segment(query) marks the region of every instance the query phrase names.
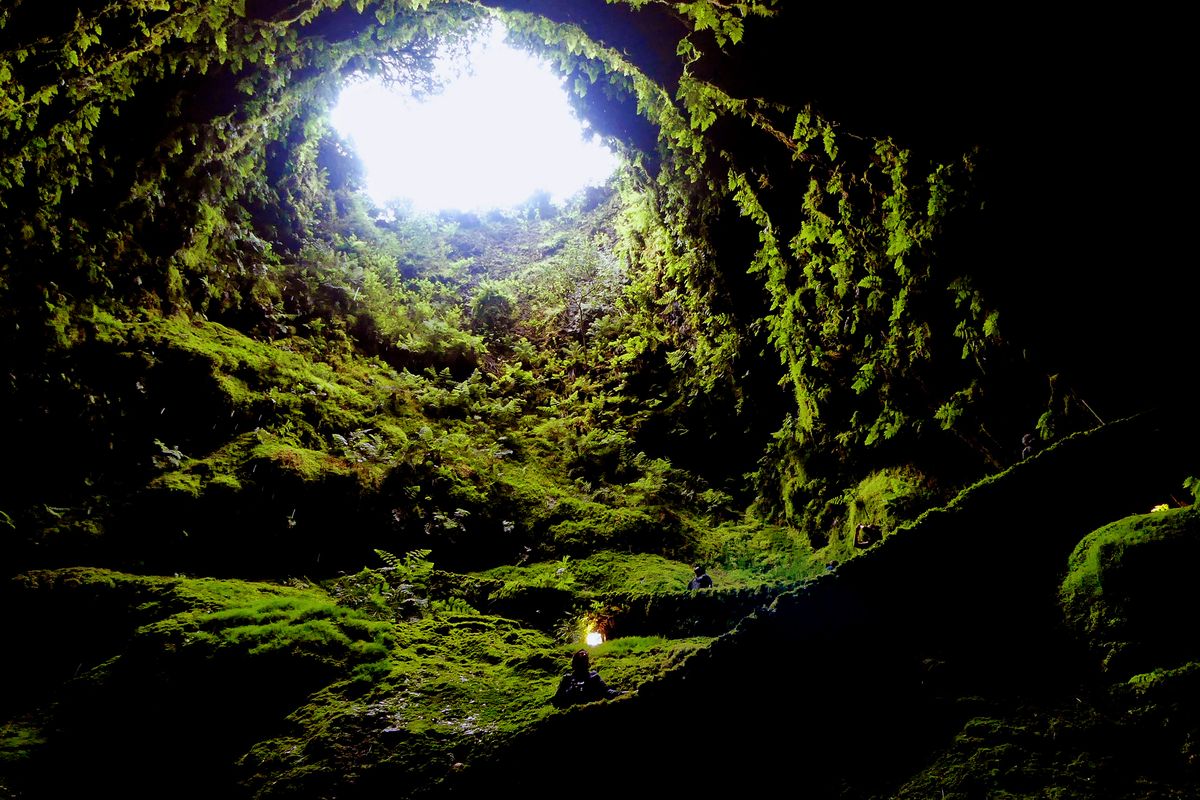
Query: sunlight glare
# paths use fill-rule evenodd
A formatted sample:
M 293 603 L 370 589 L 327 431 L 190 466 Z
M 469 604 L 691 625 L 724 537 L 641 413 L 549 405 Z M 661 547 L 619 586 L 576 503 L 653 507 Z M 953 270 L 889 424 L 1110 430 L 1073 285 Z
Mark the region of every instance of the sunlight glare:
M 331 119 L 340 134 L 351 141 L 366 167 L 366 191 L 379 206 L 397 198 L 409 200 L 417 211 L 434 211 L 444 209 L 475 210 L 512 207 L 528 199 L 536 190 L 548 191 L 557 203 L 586 186 L 603 184 L 616 168 L 619 160 L 571 112 L 562 80 L 541 60 L 505 44 L 503 27 L 497 24 L 469 49 L 472 68 L 448 80 L 444 92 L 419 103 L 400 87 L 389 88 L 369 80 L 345 85 Z

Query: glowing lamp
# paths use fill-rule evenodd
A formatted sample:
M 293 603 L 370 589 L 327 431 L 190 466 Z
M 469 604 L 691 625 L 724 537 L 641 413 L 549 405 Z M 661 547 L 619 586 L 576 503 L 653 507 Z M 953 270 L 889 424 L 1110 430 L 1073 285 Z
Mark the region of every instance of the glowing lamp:
M 591 630 L 587 632 L 585 639 L 587 646 L 594 647 L 603 643 L 604 639 L 603 634 L 596 630 Z

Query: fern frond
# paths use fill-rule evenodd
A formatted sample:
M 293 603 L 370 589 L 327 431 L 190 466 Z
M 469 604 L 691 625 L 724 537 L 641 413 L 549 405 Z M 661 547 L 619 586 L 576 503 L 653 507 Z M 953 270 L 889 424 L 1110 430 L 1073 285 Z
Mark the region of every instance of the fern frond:
M 428 561 L 428 558 L 432 551 L 431 549 L 415 549 L 407 552 L 403 560 L 403 566 L 408 569 L 412 569 L 418 566 L 423 562 Z
M 374 549 L 375 554 L 381 559 L 386 566 L 394 569 L 398 569 L 404 566 L 405 562 L 393 554 L 387 551 L 379 549 Z

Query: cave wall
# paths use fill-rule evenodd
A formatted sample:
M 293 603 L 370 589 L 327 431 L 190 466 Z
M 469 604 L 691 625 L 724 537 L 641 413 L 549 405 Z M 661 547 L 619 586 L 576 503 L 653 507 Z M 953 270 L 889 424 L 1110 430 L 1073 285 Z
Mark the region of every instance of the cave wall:
M 691 276 L 685 290 L 712 302 L 743 286 L 730 318 L 702 335 L 741 341 L 698 368 L 748 375 L 770 386 L 769 363 L 777 354 L 794 397 L 768 416 L 796 418 L 768 459 L 785 465 L 771 493 L 793 518 L 817 474 L 844 480 L 919 451 L 934 453 L 935 469 L 977 473 L 1015 460 L 1017 439 L 1065 395 L 1086 401 L 1062 430 L 1126 415 L 1177 398 L 1185 375 L 1194 273 L 1176 253 L 1189 178 L 1179 163 L 1178 59 L 1169 19 L 1114 21 L 995 13 L 986 29 L 927 13 L 873 15 L 779 4 L 756 5 L 746 16 L 716 4 L 488 3 L 534 20 L 524 33 L 569 70 L 586 66 L 604 76 L 579 102 L 600 129 L 619 136 L 642 160 Z M 5 120 L 5 208 L 14 218 L 2 241 L 11 373 L 37 369 L 25 356 L 70 339 L 65 308 L 97 297 L 185 310 L 242 293 L 249 277 L 204 265 L 206 242 L 232 241 L 270 215 L 282 223 L 258 232 L 294 248 L 301 234 L 286 228 L 300 197 L 283 172 L 261 171 L 301 150 L 306 109 L 328 100 L 336 75 L 402 41 L 417 46 L 410 20 L 466 21 L 471 4 L 437 4 L 411 17 L 405 5 L 317 2 L 297 7 L 265 1 L 170 11 L 152 2 L 131 4 L 100 33 L 88 25 L 99 4 L 81 4 L 75 22 L 26 2 L 5 11 L 4 50 L 14 92 Z M 881 282 L 884 303 L 901 304 L 906 291 L 923 296 L 898 325 L 858 299 L 864 281 Z M 918 278 L 892 264 L 896 224 L 917 232 Z M 930 180 L 949 171 L 945 189 L 962 210 L 922 219 Z M 147 24 L 149 41 L 120 41 L 122 25 Z M 971 283 L 953 300 L 943 294 L 964 277 Z M 243 223 L 222 228 L 213 219 L 226 212 Z M 889 202 L 908 204 L 898 224 Z M 825 195 L 808 200 L 818 178 Z

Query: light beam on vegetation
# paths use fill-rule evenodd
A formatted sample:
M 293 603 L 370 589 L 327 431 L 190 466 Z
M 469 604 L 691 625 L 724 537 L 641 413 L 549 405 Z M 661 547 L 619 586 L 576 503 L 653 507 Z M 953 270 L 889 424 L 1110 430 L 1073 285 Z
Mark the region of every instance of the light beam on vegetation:
M 376 81 L 362 81 L 345 86 L 331 119 L 341 136 L 351 140 L 366 169 L 366 192 L 381 206 L 394 199 L 408 200 L 417 211 L 434 211 L 444 209 L 475 210 L 512 207 L 543 190 L 558 202 L 588 185 L 602 185 L 615 170 L 619 160 L 572 113 L 562 81 L 545 62 L 505 44 L 503 28 L 498 23 L 470 47 L 467 65 L 440 63 L 439 70 L 446 80 L 445 91 L 420 103 L 401 87 L 387 87 Z

